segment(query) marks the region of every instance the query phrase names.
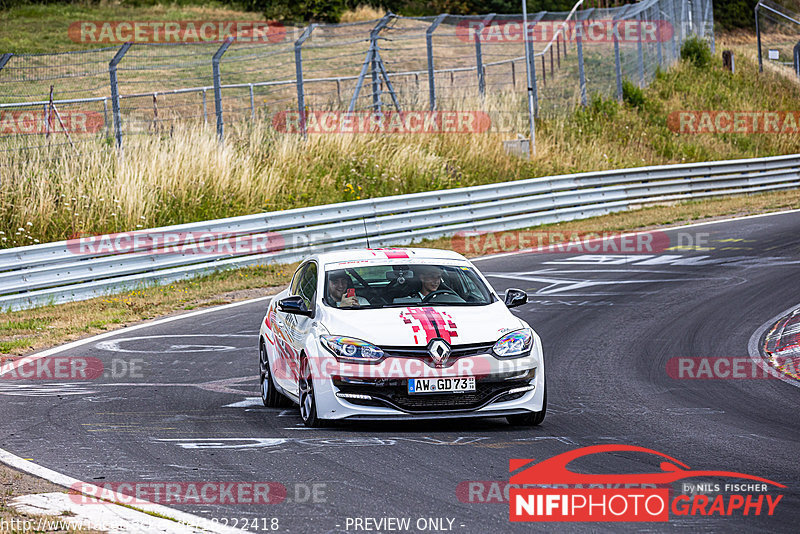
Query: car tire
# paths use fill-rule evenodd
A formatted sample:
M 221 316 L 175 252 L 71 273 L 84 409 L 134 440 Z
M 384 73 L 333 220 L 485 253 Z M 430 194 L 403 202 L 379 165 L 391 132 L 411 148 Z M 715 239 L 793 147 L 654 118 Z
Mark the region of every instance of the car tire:
M 308 359 L 303 353 L 300 360 L 300 372 L 298 381 L 299 399 L 299 407 L 301 418 L 305 426 L 315 428 L 323 427 L 324 421 L 317 416 L 317 408 L 314 390 L 312 373 Z
M 545 382 L 544 389 L 544 395 L 543 399 L 542 410 L 537 412 L 531 412 L 524 414 L 511 415 L 506 417 L 507 420 L 510 425 L 515 426 L 533 427 L 541 424 L 545 418 L 547 406 L 547 387 Z
M 282 405 L 282 396 L 277 390 L 273 382 L 266 350 L 264 343 L 260 343 L 259 350 L 259 362 L 261 394 L 262 403 L 265 407 L 276 408 Z

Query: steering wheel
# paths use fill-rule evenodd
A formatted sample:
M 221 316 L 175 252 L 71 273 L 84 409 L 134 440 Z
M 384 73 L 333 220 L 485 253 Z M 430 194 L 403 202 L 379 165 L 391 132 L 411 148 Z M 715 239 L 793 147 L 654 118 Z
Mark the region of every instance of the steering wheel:
M 429 302 L 435 296 L 439 294 L 450 294 L 455 296 L 461 298 L 455 291 L 448 289 L 439 289 L 432 292 L 427 295 L 422 299 L 421 303 Z

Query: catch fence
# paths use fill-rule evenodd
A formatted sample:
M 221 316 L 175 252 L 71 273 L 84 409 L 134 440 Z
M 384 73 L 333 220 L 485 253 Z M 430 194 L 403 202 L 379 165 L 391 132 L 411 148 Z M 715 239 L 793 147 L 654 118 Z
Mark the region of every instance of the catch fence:
M 291 111 L 300 117 L 300 134 L 309 133 L 308 112 L 326 110 L 359 112 L 463 110 L 510 113 L 518 118 L 506 131 L 511 134 L 525 132 L 529 119 L 525 103 L 528 69 L 531 76 L 535 115 L 554 116 L 586 103 L 593 93 L 619 98 L 624 77 L 643 87 L 652 80 L 658 68 L 666 68 L 678 59 L 682 42 L 691 35 L 707 38 L 714 47 L 712 0 L 648 0 L 609 9 L 584 9 L 580 0 L 572 11 L 529 13 L 527 32 L 523 32 L 523 16 L 495 14 L 468 16 L 403 17 L 390 13 L 378 20 L 341 24 L 312 24 L 303 28 L 271 24 L 264 33 L 211 42 L 173 43 L 137 42 L 61 54 L 0 54 L 0 179 L 33 150 L 80 150 L 90 143 L 124 146 L 126 138 L 137 135 L 169 135 L 178 123 L 214 126 L 222 140 L 226 125 L 250 121 L 267 121 L 280 130 L 286 126 L 275 118 Z

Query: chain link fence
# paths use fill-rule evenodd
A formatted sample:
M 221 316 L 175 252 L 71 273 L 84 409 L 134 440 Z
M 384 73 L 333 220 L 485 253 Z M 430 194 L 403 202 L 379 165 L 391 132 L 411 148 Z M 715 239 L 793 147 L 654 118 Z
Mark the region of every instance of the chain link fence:
M 762 71 L 764 63 L 792 68 L 800 79 L 800 14 L 790 9 L 769 0 L 762 0 L 756 5 L 755 14 L 758 44 L 758 52 L 759 66 Z
M 401 17 L 390 13 L 378 20 L 343 24 L 313 24 L 306 27 L 270 26 L 273 33 L 263 38 L 175 44 L 137 43 L 62 54 L 0 54 L 0 172 L 33 151 L 61 145 L 80 151 L 85 144 L 98 142 L 124 147 L 126 137 L 137 135 L 166 135 L 179 123 L 215 126 L 222 140 L 226 126 L 245 121 L 273 121 L 282 112 L 298 113 L 301 133 L 307 133 L 309 112 L 321 110 L 358 112 L 472 110 L 496 111 L 498 101 L 509 103 L 520 133 L 525 131 L 529 116 L 525 104 L 529 69 L 536 116 L 556 116 L 587 102 L 593 93 L 621 98 L 624 77 L 643 87 L 652 80 L 658 68 L 665 68 L 677 60 L 682 42 L 691 35 L 707 38 L 714 47 L 712 0 L 646 0 L 611 9 L 574 9 L 570 12 L 529 13 L 527 40 L 520 15 Z M 501 120 L 494 120 L 491 127 L 498 130 Z M 525 45 L 531 52 L 526 62 Z

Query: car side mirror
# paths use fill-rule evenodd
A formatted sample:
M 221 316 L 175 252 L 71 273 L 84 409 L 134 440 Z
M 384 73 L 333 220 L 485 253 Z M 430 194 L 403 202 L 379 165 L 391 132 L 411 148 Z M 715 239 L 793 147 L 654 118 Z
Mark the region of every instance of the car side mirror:
M 291 314 L 307 316 L 312 316 L 312 312 L 307 307 L 302 297 L 298 296 L 290 296 L 278 301 L 278 309 L 283 312 Z
M 506 291 L 504 303 L 509 308 L 517 307 L 524 304 L 528 301 L 526 292 L 522 290 L 518 289 L 511 288 Z

